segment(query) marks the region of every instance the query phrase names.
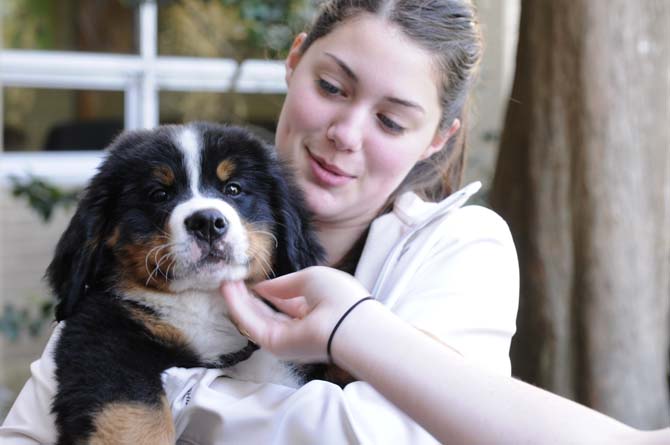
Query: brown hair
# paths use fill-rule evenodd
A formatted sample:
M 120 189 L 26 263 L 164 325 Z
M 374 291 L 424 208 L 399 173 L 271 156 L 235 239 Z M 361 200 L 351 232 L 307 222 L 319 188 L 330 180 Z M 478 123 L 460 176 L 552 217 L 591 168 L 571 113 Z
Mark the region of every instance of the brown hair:
M 460 185 L 464 164 L 467 127 L 467 105 L 469 94 L 477 73 L 482 51 L 482 38 L 474 7 L 469 0 L 330 0 L 323 4 L 300 49 L 304 53 L 314 41 L 328 34 L 338 25 L 363 13 L 373 14 L 393 24 L 403 31 L 410 39 L 433 55 L 441 83 L 439 87 L 442 113 L 439 125 L 440 130 L 448 129 L 456 117 L 461 120 L 461 128 L 446 144 L 444 148 L 425 160 L 418 162 L 390 197 L 386 204 L 391 204 L 398 194 L 411 190 L 426 200 L 437 201 L 452 193 Z

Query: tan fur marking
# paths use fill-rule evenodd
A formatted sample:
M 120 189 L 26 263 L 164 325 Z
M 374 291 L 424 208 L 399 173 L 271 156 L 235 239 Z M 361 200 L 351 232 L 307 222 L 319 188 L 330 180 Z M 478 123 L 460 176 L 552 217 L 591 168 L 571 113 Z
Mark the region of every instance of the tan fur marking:
M 119 242 L 120 238 L 120 229 L 119 227 L 115 227 L 113 231 L 111 236 L 107 239 L 106 244 L 108 247 L 112 248 Z
M 133 307 L 134 308 L 129 308 L 132 318 L 141 323 L 150 331 L 153 336 L 161 340 L 165 343 L 179 346 L 183 346 L 188 344 L 187 340 L 179 329 L 140 309 Z
M 226 182 L 232 175 L 235 169 L 235 166 L 233 162 L 229 160 L 223 160 L 217 167 L 216 172 L 217 176 L 222 182 Z
M 175 432 L 170 409 L 166 397 L 162 395 L 160 406 L 149 406 L 139 403 L 113 403 L 105 406 L 103 410 L 95 416 L 94 426 L 95 430 L 89 443 L 93 445 L 131 444 L 138 445 L 173 445 L 175 441 Z
M 165 165 L 157 166 L 153 171 L 153 176 L 157 179 L 162 183 L 167 186 L 174 184 L 175 180 L 175 176 L 173 170 L 169 167 Z
M 267 279 L 272 271 L 272 261 L 274 256 L 275 240 L 273 236 L 265 226 L 256 226 L 250 223 L 244 223 L 249 239 L 249 244 L 248 255 L 251 259 L 249 272 L 247 281 L 253 283 Z
M 170 249 L 167 245 L 170 241 L 163 235 L 157 234 L 150 239 L 145 241 L 141 244 L 132 244 L 126 245 L 119 251 L 120 263 L 125 266 L 124 275 L 126 278 L 143 287 L 147 287 L 163 291 L 167 291 L 169 286 L 169 281 L 166 276 L 173 265 L 173 258 L 169 255 Z

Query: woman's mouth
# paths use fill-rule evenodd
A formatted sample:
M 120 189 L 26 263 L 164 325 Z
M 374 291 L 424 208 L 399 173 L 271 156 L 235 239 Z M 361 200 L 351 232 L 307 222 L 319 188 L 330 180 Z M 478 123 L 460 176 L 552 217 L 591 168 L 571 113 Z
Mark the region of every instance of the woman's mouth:
M 314 155 L 307 149 L 310 167 L 313 175 L 317 182 L 324 186 L 331 187 L 338 187 L 346 184 L 355 179 L 355 176 L 349 174 L 336 166 L 329 164 L 319 157 Z

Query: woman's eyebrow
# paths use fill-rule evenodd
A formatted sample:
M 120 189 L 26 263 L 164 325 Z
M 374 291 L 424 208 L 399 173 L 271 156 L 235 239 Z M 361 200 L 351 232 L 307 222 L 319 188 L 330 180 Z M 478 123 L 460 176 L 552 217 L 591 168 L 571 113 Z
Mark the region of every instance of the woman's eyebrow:
M 333 59 L 341 69 L 352 81 L 357 82 L 358 82 L 358 78 L 354 73 L 352 69 L 342 60 L 336 56 L 331 53 L 327 52 L 324 54 L 326 55 Z
M 354 82 L 358 83 L 358 78 L 351 68 L 342 60 L 333 54 L 328 52 L 324 53 L 333 60 L 347 76 Z M 386 101 L 401 105 L 406 107 L 413 108 L 425 114 L 424 108 L 417 103 L 407 100 L 395 97 L 389 96 L 385 96 L 384 98 Z
M 425 111 L 423 107 L 418 104 L 418 103 L 390 96 L 385 96 L 384 98 L 386 101 L 401 105 L 407 107 L 415 109 L 420 112 L 425 114 Z

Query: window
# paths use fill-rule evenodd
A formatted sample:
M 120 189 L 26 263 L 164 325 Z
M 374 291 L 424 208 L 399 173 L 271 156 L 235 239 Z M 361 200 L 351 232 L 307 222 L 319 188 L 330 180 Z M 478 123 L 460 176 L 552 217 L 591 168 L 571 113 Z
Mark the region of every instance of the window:
M 244 123 L 271 138 L 285 89 L 283 60 L 277 58 L 295 33 L 284 24 L 293 21 L 277 16 L 276 3 L 202 0 L 157 1 L 111 0 L 88 2 L 69 0 L 54 2 L 39 0 L 3 0 L 7 5 L 3 18 L 3 46 L 0 50 L 0 115 L 3 125 L 0 141 L 0 180 L 11 174 L 33 174 L 60 182 L 67 161 L 67 173 L 83 183 L 94 170 L 78 171 L 72 164 L 87 169 L 101 157 L 101 151 L 121 129 L 151 128 L 161 123 L 208 120 Z M 250 4 L 260 8 L 251 12 L 280 18 L 263 28 L 266 44 L 253 44 L 260 31 L 248 17 Z M 313 9 L 307 1 L 277 2 L 299 20 Z M 76 151 L 62 157 L 58 151 Z

